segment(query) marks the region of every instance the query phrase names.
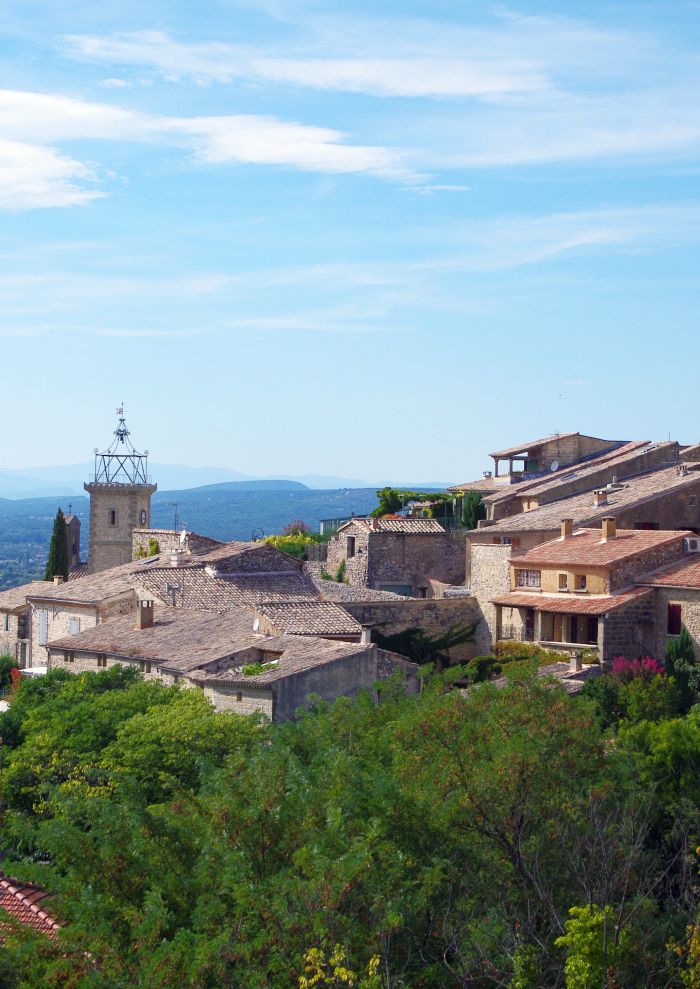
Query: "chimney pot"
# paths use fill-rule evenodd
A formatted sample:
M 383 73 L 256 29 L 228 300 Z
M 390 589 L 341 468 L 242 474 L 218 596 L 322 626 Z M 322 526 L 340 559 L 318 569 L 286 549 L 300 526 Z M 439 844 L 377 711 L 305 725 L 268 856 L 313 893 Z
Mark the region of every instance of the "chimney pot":
M 561 541 L 571 537 L 573 534 L 573 519 L 569 518 L 561 519 Z
M 602 521 L 602 536 L 601 543 L 616 538 L 616 517 L 605 517 Z
M 142 600 L 137 602 L 136 624 L 135 628 L 140 630 L 152 627 L 154 623 L 153 618 L 154 604 L 153 600 Z
M 55 575 L 53 578 L 53 581 L 55 585 L 59 585 L 64 583 L 64 577 L 59 575 Z
M 364 645 L 368 645 L 371 644 L 371 627 L 362 627 L 360 643 Z
M 594 492 L 594 507 L 603 507 L 608 504 L 607 491 L 603 489 L 599 489 Z

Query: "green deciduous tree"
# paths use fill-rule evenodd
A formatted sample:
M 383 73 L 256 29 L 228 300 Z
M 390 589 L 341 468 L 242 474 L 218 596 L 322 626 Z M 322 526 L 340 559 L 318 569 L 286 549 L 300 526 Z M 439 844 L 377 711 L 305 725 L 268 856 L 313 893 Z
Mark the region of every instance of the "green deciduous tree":
M 51 580 L 58 575 L 67 581 L 69 568 L 68 534 L 64 516 L 59 506 L 54 522 L 47 563 L 45 570 L 45 580 Z

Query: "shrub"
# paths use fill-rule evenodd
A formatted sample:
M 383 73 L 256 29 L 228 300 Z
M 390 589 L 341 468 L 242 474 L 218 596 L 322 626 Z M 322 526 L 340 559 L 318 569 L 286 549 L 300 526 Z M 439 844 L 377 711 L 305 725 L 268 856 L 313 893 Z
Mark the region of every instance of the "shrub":
M 468 679 L 473 683 L 483 682 L 497 675 L 501 672 L 501 667 L 496 656 L 491 654 L 490 655 L 478 656 L 473 658 L 466 664 L 465 669 Z
M 665 671 L 663 666 L 651 657 L 645 657 L 632 661 L 620 656 L 613 659 L 612 668 L 613 675 L 622 683 L 627 683 L 635 679 L 649 680 L 656 676 L 665 676 Z
M 339 583 L 346 583 L 346 561 L 342 560 L 339 565 L 336 571 L 334 580 Z
M 307 523 L 300 519 L 295 519 L 284 527 L 282 531 L 282 536 L 291 536 L 306 535 L 310 534 L 310 528 Z
M 4 693 L 9 690 L 13 683 L 12 672 L 17 669 L 17 664 L 15 659 L 9 655 L 0 655 L 0 693 Z
M 268 670 L 275 668 L 277 664 L 276 662 L 265 663 L 255 662 L 257 663 L 248 664 L 243 666 L 241 671 L 244 676 L 256 676 Z

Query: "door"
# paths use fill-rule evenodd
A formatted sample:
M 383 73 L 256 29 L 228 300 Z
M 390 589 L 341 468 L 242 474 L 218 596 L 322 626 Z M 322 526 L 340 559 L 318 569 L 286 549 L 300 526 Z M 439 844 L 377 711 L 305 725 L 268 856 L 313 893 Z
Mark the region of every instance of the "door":
M 525 635 L 526 641 L 534 641 L 535 623 L 535 610 L 531 608 L 526 609 L 525 630 Z

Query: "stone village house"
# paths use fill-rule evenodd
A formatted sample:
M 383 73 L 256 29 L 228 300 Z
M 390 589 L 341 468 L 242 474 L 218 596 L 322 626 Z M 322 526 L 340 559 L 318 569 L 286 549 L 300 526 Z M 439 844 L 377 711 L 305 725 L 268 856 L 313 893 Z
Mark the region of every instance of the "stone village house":
M 315 695 L 328 702 L 340 696 L 352 696 L 363 690 L 372 691 L 377 681 L 399 672 L 407 690 L 417 690 L 416 666 L 397 655 L 380 650 L 369 642 L 333 641 L 305 634 L 270 634 L 261 628 L 255 613 L 244 608 L 218 613 L 154 606 L 153 601 L 138 601 L 136 615 L 119 619 L 49 643 L 49 667 L 66 669 L 70 672 L 94 671 L 117 665 L 136 666 L 145 678 L 186 687 L 200 687 L 216 709 L 243 714 L 261 712 L 274 722 L 288 720 Z
M 377 518 L 356 518 L 341 525 L 328 544 L 327 568 L 332 572 L 344 563 L 347 580 L 352 584 L 418 598 L 440 597 L 442 587 L 463 584 L 465 575 L 465 544 L 463 535 L 446 531 L 435 519 L 388 517 Z
M 518 639 L 557 649 L 574 650 L 590 647 L 605 661 L 622 654 L 632 659 L 643 654 L 663 657 L 667 635 L 680 633 L 681 608 L 674 623 L 664 612 L 663 594 L 678 595 L 677 589 L 664 588 L 661 599 L 655 589 L 657 580 L 676 581 L 678 573 L 696 565 L 688 562 L 689 547 L 700 542 L 690 531 L 619 530 L 613 517 L 604 518 L 601 529 L 574 529 L 571 519 L 562 520 L 560 538 L 540 544 L 527 552 L 502 557 L 501 565 L 507 567 L 508 590 L 490 596 L 484 612 L 484 645 L 499 639 Z M 700 615 L 700 589 L 695 595 Z M 700 622 L 695 619 L 695 629 L 700 633 Z

